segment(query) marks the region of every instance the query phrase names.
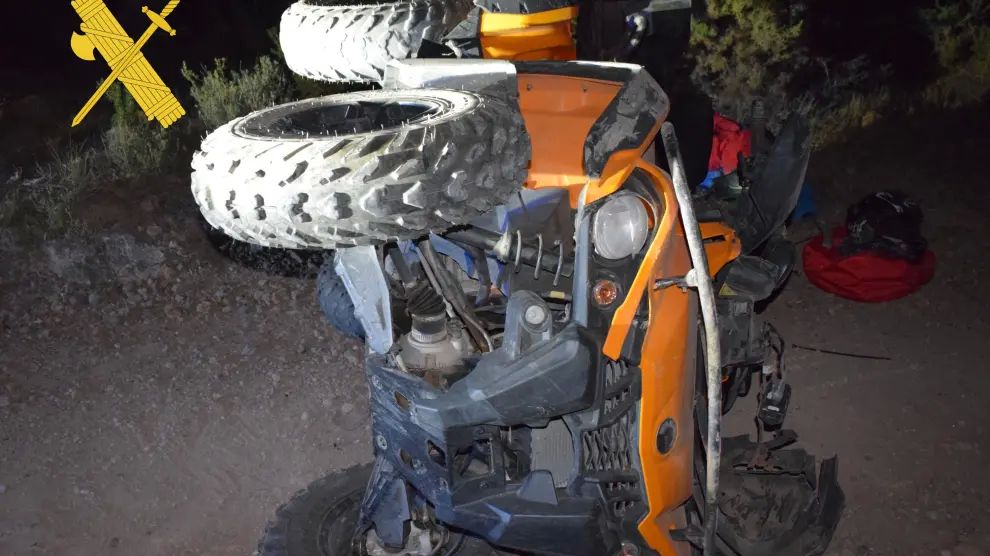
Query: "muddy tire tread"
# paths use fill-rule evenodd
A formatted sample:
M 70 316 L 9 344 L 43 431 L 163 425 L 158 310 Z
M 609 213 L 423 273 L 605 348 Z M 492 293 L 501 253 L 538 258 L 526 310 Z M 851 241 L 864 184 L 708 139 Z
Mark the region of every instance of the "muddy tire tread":
M 329 5 L 303 1 L 291 5 L 283 14 L 280 26 L 280 42 L 287 64 L 292 71 L 307 78 L 324 81 L 381 82 L 385 68 L 390 60 L 416 57 L 424 40 L 438 42 L 466 16 L 473 5 L 467 0 L 412 0 L 374 5 Z
M 192 192 L 208 222 L 238 240 L 268 247 L 300 249 L 328 249 L 414 238 L 459 225 L 505 201 L 524 185 L 531 150 L 519 108 L 487 97 L 459 91 L 429 91 L 430 94 L 467 95 L 473 99 L 474 107 L 461 115 L 432 124 L 399 128 L 393 131 L 342 137 L 315 137 L 311 140 L 262 140 L 240 136 L 234 130 L 239 120 L 229 123 L 208 136 L 192 162 Z M 390 91 L 349 93 L 353 96 L 382 96 Z
M 292 541 L 289 532 L 292 521 L 305 513 L 308 506 L 313 503 L 314 496 L 318 499 L 339 492 L 342 498 L 355 487 L 364 490 L 371 472 L 371 463 L 354 466 L 328 474 L 295 493 L 289 501 L 278 507 L 272 520 L 267 523 L 258 544 L 256 554 L 260 556 L 312 556 L 293 551 Z

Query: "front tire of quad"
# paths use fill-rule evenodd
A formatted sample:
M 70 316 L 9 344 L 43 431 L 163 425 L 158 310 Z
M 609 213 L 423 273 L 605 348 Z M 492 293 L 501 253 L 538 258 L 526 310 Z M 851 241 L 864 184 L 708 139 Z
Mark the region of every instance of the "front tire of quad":
M 258 544 L 256 556 L 344 556 L 367 553 L 359 547 L 355 552 L 354 537 L 361 505 L 372 471 L 372 464 L 365 464 L 332 473 L 314 482 L 294 495 L 290 501 L 278 508 L 275 517 L 267 525 Z M 451 533 L 450 539 L 439 553 L 454 556 L 501 556 L 504 555 L 480 539 L 458 533 Z
M 327 556 L 348 555 L 352 553 L 352 542 L 361 504 L 372 468 L 371 464 L 365 464 L 332 473 L 314 482 L 294 495 L 290 501 L 278 508 L 274 519 L 268 523 L 258 544 L 257 556 Z
M 525 182 L 531 146 L 518 106 L 472 92 L 443 90 L 378 90 L 328 96 L 265 109 L 226 124 L 208 136 L 193 159 L 192 191 L 206 220 L 235 239 L 269 247 L 323 250 L 417 238 L 464 223 L 510 198 Z
M 440 42 L 446 34 L 465 18 L 473 6 L 469 0 L 408 0 L 378 4 L 340 5 L 324 0 L 303 0 L 292 5 L 283 14 L 280 26 L 280 43 L 287 65 L 295 73 L 314 80 L 335 81 L 379 82 L 382 78 L 389 60 L 417 57 L 424 41 Z

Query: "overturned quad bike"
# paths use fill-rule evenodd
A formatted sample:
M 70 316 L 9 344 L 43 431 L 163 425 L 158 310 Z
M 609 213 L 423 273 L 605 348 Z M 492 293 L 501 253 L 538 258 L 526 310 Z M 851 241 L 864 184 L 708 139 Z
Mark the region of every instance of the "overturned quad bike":
M 808 161 L 807 128 L 796 119 L 782 129 L 749 180 L 693 198 L 686 181 L 664 91 L 639 66 L 616 63 L 418 60 L 390 62 L 382 90 L 331 96 L 269 108 L 235 121 L 209 135 L 194 160 L 193 190 L 206 218 L 236 239 L 269 246 L 335 250 L 337 325 L 365 339 L 375 461 L 322 478 L 279 509 L 259 542 L 259 555 L 452 555 L 525 554 L 609 556 L 647 554 L 802 555 L 823 553 L 844 505 L 834 458 L 817 465 L 813 456 L 788 446 L 796 437 L 782 425 L 790 395 L 781 358 L 783 346 L 772 327 L 756 325 L 754 304 L 771 296 L 788 276 L 795 252 L 779 232 L 795 203 Z M 753 388 L 758 401 L 756 438 L 719 438 L 722 412 Z M 645 159 L 659 133 L 671 167 L 670 175 Z

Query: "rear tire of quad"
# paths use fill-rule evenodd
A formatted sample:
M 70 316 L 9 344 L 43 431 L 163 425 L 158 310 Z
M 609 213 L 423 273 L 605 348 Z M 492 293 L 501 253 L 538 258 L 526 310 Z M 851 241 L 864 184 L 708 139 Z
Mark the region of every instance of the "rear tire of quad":
M 228 259 L 246 268 L 267 274 L 295 278 L 316 278 L 327 259 L 332 259 L 327 253 L 310 250 L 298 250 L 264 247 L 236 240 L 230 237 L 220 229 L 213 226 L 200 217 L 201 226 L 207 239 L 216 251 Z
M 378 82 L 382 79 L 385 68 L 391 59 L 416 58 L 424 41 L 440 42 L 444 36 L 466 17 L 472 6 L 470 0 L 411 0 L 373 5 L 340 5 L 314 0 L 304 0 L 289 7 L 282 16 L 280 27 L 280 43 L 287 64 L 292 71 L 307 78 L 326 81 Z
M 207 221 L 235 239 L 269 247 L 321 250 L 415 238 L 465 223 L 509 198 L 524 185 L 531 148 L 519 107 L 468 91 L 430 90 L 379 90 L 328 96 L 265 109 L 226 124 L 208 136 L 193 159 L 192 191 Z

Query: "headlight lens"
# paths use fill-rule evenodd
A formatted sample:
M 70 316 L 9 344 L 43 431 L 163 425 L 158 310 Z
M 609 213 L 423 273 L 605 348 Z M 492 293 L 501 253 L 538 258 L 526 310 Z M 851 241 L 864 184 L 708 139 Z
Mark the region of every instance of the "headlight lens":
M 649 215 L 641 199 L 634 194 L 625 192 L 616 194 L 610 197 L 595 214 L 592 227 L 592 237 L 597 255 L 612 260 L 622 259 L 637 253 L 643 248 L 649 233 Z

